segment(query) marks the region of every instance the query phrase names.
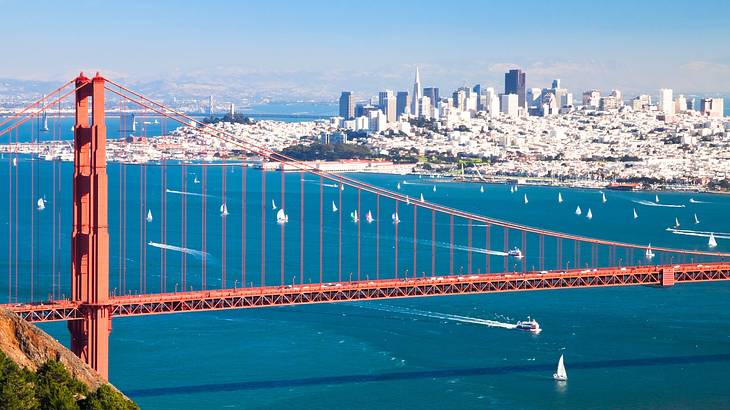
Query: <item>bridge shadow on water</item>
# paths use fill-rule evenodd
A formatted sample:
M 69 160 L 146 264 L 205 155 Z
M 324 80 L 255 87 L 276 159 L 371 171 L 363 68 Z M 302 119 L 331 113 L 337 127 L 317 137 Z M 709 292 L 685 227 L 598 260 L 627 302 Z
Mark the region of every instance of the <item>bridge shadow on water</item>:
M 394 381 L 470 376 L 500 375 L 517 373 L 544 372 L 549 374 L 555 369 L 555 363 L 548 364 L 532 364 L 505 366 L 483 367 L 434 370 L 417 370 L 411 371 L 312 377 L 275 380 L 249 381 L 137 389 L 125 390 L 125 394 L 135 397 L 163 396 L 167 395 L 223 392 L 325 385 L 339 385 L 359 383 Z M 702 355 L 624 359 L 575 362 L 570 363 L 570 370 L 582 369 L 586 370 L 631 367 L 643 367 L 724 362 L 730 361 L 730 354 Z

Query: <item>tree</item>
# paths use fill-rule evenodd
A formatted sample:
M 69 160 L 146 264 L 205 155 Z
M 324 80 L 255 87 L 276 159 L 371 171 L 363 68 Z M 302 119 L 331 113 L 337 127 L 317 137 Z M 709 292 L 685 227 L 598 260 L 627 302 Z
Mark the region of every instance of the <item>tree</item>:
M 108 385 L 103 385 L 97 389 L 94 393 L 90 394 L 80 407 L 84 410 L 135 410 L 140 408 L 130 401 L 126 399 Z
M 71 410 L 80 408 L 76 402 L 77 398 L 88 394 L 86 386 L 80 382 L 72 378 L 64 366 L 59 361 L 51 360 L 42 365 L 37 371 L 36 396 L 40 402 L 42 409 L 66 409 Z
M 3 355 L 0 359 L 0 363 L 2 375 L 0 377 L 0 410 L 35 410 L 40 408 L 40 404 L 35 396 L 33 382 L 33 374 L 24 370 L 19 369 L 16 364 Z

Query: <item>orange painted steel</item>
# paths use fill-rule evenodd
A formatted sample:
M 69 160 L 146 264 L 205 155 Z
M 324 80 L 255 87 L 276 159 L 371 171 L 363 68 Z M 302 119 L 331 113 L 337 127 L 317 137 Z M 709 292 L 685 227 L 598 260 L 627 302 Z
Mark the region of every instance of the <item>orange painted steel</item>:
M 68 322 L 71 335 L 71 350 L 100 374 L 103 378 L 108 379 L 108 342 L 111 329 L 111 309 L 107 304 L 109 296 L 109 255 L 108 210 L 108 184 L 106 170 L 106 134 L 104 100 L 104 79 L 98 75 L 90 80 L 81 74 L 76 80 L 76 109 L 74 133 L 73 218 L 72 251 L 71 300 L 77 304 L 83 314 L 83 320 Z M 89 124 L 89 97 L 91 101 L 92 122 Z
M 300 285 L 275 286 L 110 297 L 104 305 L 81 304 L 70 301 L 60 301 L 48 303 L 3 305 L 28 321 L 41 322 L 85 319 L 88 311 L 101 307 L 111 309 L 112 316 L 119 317 L 249 308 L 401 298 L 564 289 L 643 285 L 656 286 L 685 283 L 730 280 L 730 263 L 700 264 L 667 265 L 615 268 L 579 269 L 507 274 L 485 274 L 457 275 Z M 664 277 L 671 273 L 673 281 Z

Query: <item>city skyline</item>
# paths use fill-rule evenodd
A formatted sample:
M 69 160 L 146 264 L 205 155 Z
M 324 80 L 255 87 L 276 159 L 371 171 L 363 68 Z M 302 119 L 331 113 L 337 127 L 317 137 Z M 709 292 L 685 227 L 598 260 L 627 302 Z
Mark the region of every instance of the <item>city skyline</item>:
M 683 93 L 726 93 L 730 91 L 730 52 L 722 41 L 730 35 L 722 18 L 730 9 L 726 2 L 710 2 L 699 9 L 685 3 L 666 8 L 660 1 L 637 4 L 626 2 L 587 6 L 573 1 L 546 4 L 529 1 L 521 9 L 519 19 L 512 18 L 510 5 L 471 3 L 469 18 L 459 10 L 436 3 L 373 4 L 358 13 L 331 2 L 229 5 L 222 2 L 171 7 L 176 2 L 164 1 L 147 4 L 132 1 L 121 8 L 89 1 L 79 1 L 59 6 L 49 1 L 40 7 L 13 0 L 3 0 L 0 4 L 7 18 L 6 32 L 24 32 L 22 40 L 8 43 L 4 49 L 5 62 L 0 69 L 0 78 L 57 81 L 75 75 L 80 70 L 100 70 L 107 76 L 150 87 L 156 87 L 167 93 L 213 93 L 230 88 L 232 93 L 289 94 L 295 99 L 335 100 L 341 89 L 352 89 L 355 96 L 374 95 L 385 89 L 399 90 L 411 83 L 414 66 L 420 66 L 424 85 L 448 90 L 477 83 L 498 88 L 505 72 L 516 67 L 528 73 L 527 87 L 540 87 L 559 77 L 573 92 L 593 88 L 604 90 L 622 89 L 627 96 L 667 87 Z M 86 27 L 107 34 L 95 37 L 64 29 L 76 15 L 93 17 Z M 70 43 L 86 44 L 85 52 L 70 58 Z M 547 29 L 543 23 L 552 20 L 562 24 L 563 29 Z M 33 30 L 27 30 L 24 22 L 30 14 L 36 23 Z M 296 37 L 276 33 L 285 24 Z M 413 41 L 403 34 L 413 31 L 421 33 Z M 341 30 L 349 26 L 363 29 Z

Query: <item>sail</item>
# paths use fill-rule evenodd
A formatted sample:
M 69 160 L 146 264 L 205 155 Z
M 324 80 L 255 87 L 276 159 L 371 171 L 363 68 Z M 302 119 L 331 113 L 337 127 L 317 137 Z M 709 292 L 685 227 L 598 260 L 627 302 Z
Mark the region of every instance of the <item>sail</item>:
M 350 216 L 353 221 L 353 222 L 357 222 L 359 220 L 357 210 L 354 210 L 354 211 L 350 213 Z
M 369 209 L 366 215 L 366 219 L 368 223 L 370 223 L 374 221 L 374 219 L 370 210 Z
M 271 202 L 272 206 L 272 210 L 276 210 L 277 208 L 276 204 L 273 198 Z
M 37 201 L 37 208 L 39 211 L 45 209 L 45 201 L 43 198 L 39 198 Z
M 220 207 L 220 212 L 221 216 L 225 216 L 229 214 L 228 213 L 227 207 L 225 203 L 223 203 Z
M 332 211 L 333 213 L 338 211 L 338 209 L 334 201 L 332 201 Z
M 284 223 L 288 221 L 288 217 L 284 211 L 283 209 L 279 209 L 277 213 L 276 218 L 278 223 Z
M 694 222 L 695 224 L 699 224 L 700 221 L 699 220 L 695 212 L 694 217 Z
M 422 193 L 420 195 L 420 201 L 423 202 L 424 202 L 424 197 Z
M 436 192 L 437 189 L 435 185 L 434 184 L 432 191 L 435 192 Z
M 645 253 L 647 259 L 650 259 L 654 257 L 656 255 L 652 252 L 651 245 L 652 244 L 649 244 Z
M 391 217 L 393 222 L 396 223 L 400 222 L 397 212 L 394 212 Z
M 480 186 L 480 192 L 483 193 L 484 193 L 484 187 L 482 186 Z
M 514 193 L 515 191 L 515 190 L 514 186 L 511 186 L 510 189 L 510 193 Z
M 524 204 L 528 204 L 529 200 L 528 202 L 528 198 L 526 194 L 524 194 Z
M 575 213 L 576 215 L 580 215 L 582 214 L 582 210 L 581 210 L 580 206 L 577 206 L 576 211 L 575 209 Z
M 564 358 L 562 354 L 559 360 L 554 378 L 557 380 L 567 380 L 567 373 L 564 364 Z
M 606 199 L 605 193 L 602 192 L 601 195 L 602 193 L 602 202 L 605 203 L 607 202 L 607 197 Z
M 563 201 L 563 199 L 561 194 L 559 191 L 558 196 L 558 203 L 562 203 Z
M 146 219 L 147 222 L 151 222 L 153 221 L 153 217 L 151 212 L 152 211 L 148 209 L 148 211 Z
M 714 233 L 710 233 L 709 239 L 708 242 L 708 246 L 711 248 L 713 248 L 717 246 L 717 243 L 715 238 Z
M 589 208 L 587 213 L 586 216 L 587 219 L 592 219 L 592 212 L 590 208 Z
M 655 202 L 658 203 L 660 202 L 658 195 L 655 195 Z
M 674 223 L 675 228 L 680 227 L 680 224 L 677 217 L 675 217 L 675 225 Z
M 638 218 L 638 215 L 635 208 L 633 210 L 633 218 L 636 219 Z
M 401 184 L 399 183 L 401 182 L 397 183 L 397 189 L 400 190 L 401 188 Z

